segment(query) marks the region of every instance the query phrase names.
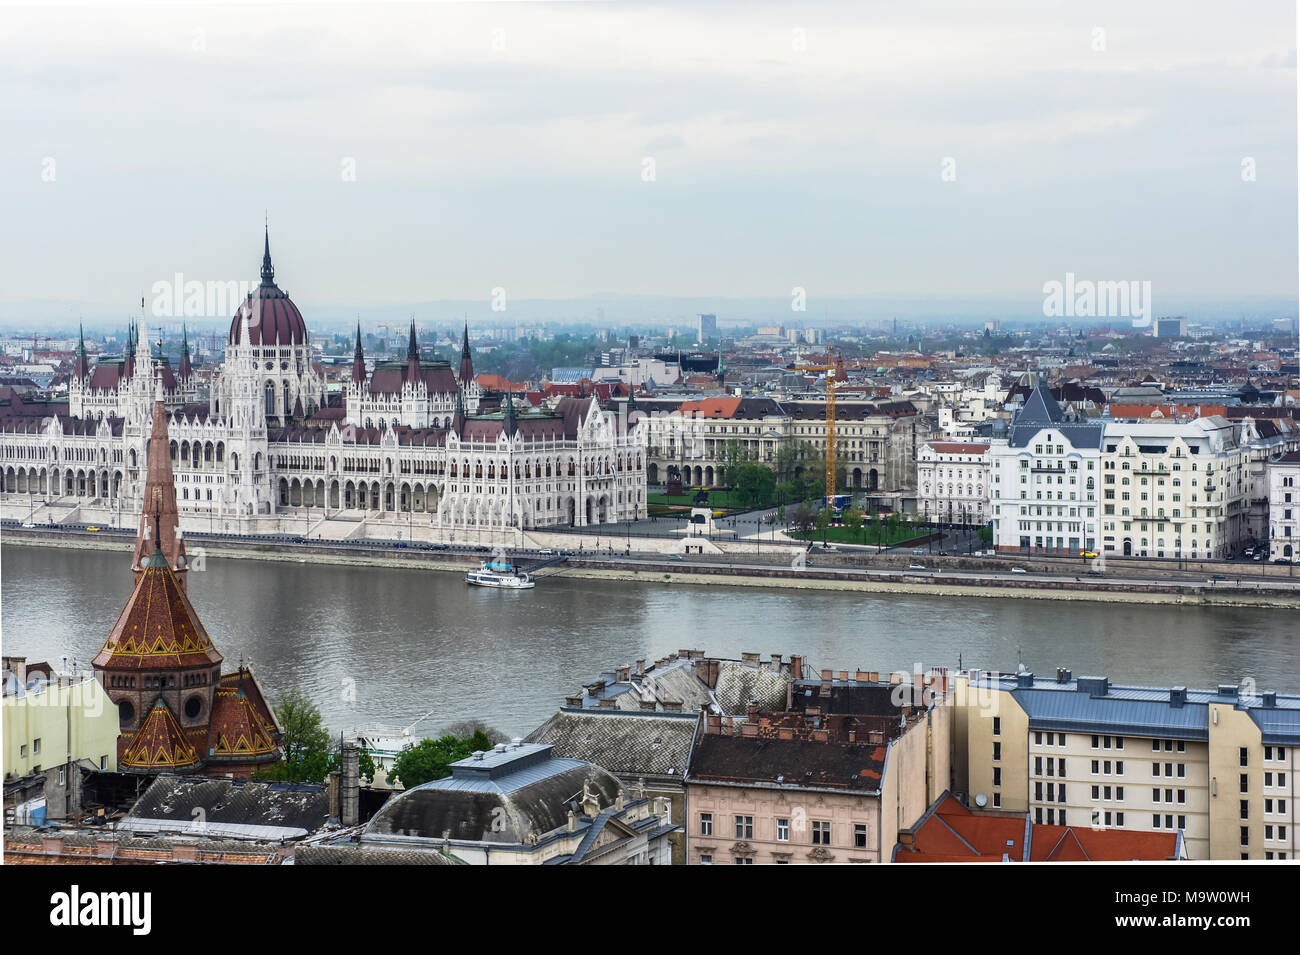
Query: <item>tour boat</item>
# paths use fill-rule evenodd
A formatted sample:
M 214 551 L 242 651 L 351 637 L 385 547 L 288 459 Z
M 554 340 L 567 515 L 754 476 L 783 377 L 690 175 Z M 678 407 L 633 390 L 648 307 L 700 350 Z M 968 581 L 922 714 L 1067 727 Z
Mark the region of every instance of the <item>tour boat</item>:
M 497 562 L 483 562 L 478 570 L 469 571 L 466 576 L 466 583 L 473 586 L 507 589 L 532 589 L 535 585 L 527 573 L 518 573 L 512 564 Z

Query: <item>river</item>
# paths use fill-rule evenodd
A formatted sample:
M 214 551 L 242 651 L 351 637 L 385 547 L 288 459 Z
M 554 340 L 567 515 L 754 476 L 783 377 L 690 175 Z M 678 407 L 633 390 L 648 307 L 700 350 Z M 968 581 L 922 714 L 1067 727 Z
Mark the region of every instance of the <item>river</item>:
M 190 571 L 189 595 L 229 669 L 244 657 L 272 696 L 294 687 L 310 695 L 334 732 L 373 721 L 403 726 L 432 711 L 416 731 L 429 734 L 456 720 L 479 718 L 511 735 L 524 735 L 557 710 L 564 697 L 612 667 L 695 647 L 726 658 L 748 651 L 802 655 L 815 667 L 888 671 L 935 665 L 1014 669 L 1018 660 L 1041 675 L 1066 666 L 1078 674 L 1108 675 L 1113 682 L 1204 687 L 1254 677 L 1260 690 L 1300 691 L 1300 635 L 1292 611 L 1019 599 L 971 599 L 568 579 L 562 575 L 540 581 L 533 591 L 509 592 L 469 588 L 458 573 L 207 557 L 205 571 Z M 117 619 L 131 588 L 126 552 L 5 545 L 0 551 L 0 633 L 5 654 L 57 661 L 64 655 L 86 666 Z

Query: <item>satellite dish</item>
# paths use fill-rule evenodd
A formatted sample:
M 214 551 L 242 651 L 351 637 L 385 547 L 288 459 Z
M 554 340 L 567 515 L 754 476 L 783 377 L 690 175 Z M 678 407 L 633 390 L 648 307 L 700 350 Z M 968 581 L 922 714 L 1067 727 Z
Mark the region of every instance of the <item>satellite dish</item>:
M 987 803 L 987 797 L 983 794 L 977 794 L 975 798 L 975 802 L 977 806 L 983 808 Z

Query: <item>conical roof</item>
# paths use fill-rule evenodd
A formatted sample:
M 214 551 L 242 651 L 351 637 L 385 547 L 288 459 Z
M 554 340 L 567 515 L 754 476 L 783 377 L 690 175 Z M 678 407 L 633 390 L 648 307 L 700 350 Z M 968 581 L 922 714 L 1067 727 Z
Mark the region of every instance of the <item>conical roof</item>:
M 171 710 L 160 695 L 140 729 L 128 740 L 118 762 L 122 771 L 182 771 L 199 768 L 202 761 L 198 750 L 187 738 Z
M 137 573 L 136 584 L 120 616 L 101 649 L 92 662 L 96 669 L 130 670 L 197 667 L 220 664 L 223 659 L 206 632 L 186 594 L 161 551 L 156 550 Z
M 160 540 L 163 553 L 172 569 L 178 573 L 178 586 L 184 591 L 187 568 L 184 543 L 180 530 L 175 485 L 171 462 L 166 409 L 160 398 L 154 403 L 152 429 L 147 451 L 147 473 L 141 519 L 134 550 L 132 569 L 138 582 L 141 576 L 143 566 L 155 549 L 155 540 Z

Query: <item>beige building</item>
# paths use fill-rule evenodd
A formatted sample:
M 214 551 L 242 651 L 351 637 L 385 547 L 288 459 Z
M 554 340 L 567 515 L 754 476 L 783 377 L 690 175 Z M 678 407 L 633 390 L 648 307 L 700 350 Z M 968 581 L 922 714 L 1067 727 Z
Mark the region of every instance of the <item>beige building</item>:
M 1293 859 L 1297 850 L 1294 764 L 1296 744 L 1300 744 L 1300 697 L 1255 692 L 1250 680 L 1244 688 L 1224 685 L 1211 691 L 1112 686 L 1105 677 L 1075 677 L 1064 669 L 1044 680 L 1027 671 L 1014 674 L 960 673 L 953 690 L 955 736 L 954 773 L 957 789 L 975 806 L 1026 812 L 1036 824 L 1087 826 L 1136 831 L 1181 831 L 1190 859 Z
M 922 445 L 918 455 L 916 485 L 918 510 L 925 520 L 950 523 L 984 524 L 991 516 L 990 485 L 991 478 L 990 447 L 988 443 L 931 441 Z
M 1182 422 L 1168 419 L 1106 422 L 1102 451 L 1102 552 L 1119 555 L 1162 557 L 1218 557 L 1235 549 L 1245 538 L 1250 489 L 1249 454 L 1238 442 L 1238 427 L 1224 417 L 1215 415 Z
M 937 675 L 933 696 L 918 684 L 880 681 L 878 673 L 835 674 L 823 670 L 822 679 L 792 682 L 787 712 L 761 715 L 755 706 L 743 722 L 704 714 L 686 779 L 687 855 L 689 864 L 758 864 L 861 863 L 887 861 L 898 831 L 914 823 L 949 783 L 952 709 L 945 705 L 946 674 Z
M 115 771 L 119 722 L 116 708 L 92 674 L 55 673 L 45 669 L 29 671 L 24 657 L 4 657 L 3 705 L 4 768 L 6 779 L 19 778 L 73 761 L 88 760 L 101 770 Z
M 774 465 L 780 448 L 802 443 L 816 457 L 825 453 L 827 431 L 824 402 L 750 397 L 717 397 L 698 400 L 660 399 L 636 401 L 637 420 L 645 429 L 647 448 L 647 483 L 655 485 L 679 478 L 686 484 L 710 486 L 723 483 L 728 443 L 735 441 L 745 459 Z M 836 447 L 849 489 L 896 490 L 913 487 L 917 446 L 923 435 L 920 413 L 910 401 L 890 399 L 873 402 L 837 401 Z

